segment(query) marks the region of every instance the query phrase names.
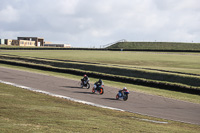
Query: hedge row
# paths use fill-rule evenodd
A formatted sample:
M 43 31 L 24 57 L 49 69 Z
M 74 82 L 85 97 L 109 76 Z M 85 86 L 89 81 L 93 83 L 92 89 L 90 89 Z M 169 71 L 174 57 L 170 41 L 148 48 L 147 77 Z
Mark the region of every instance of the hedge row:
M 6 60 L 0 59 L 0 63 L 12 65 L 14 65 L 26 67 L 43 70 L 48 71 L 58 72 L 63 73 L 68 73 L 76 75 L 82 75 L 86 74 L 90 77 L 105 79 L 115 81 L 126 83 L 136 84 L 139 85 L 152 87 L 169 90 L 176 91 L 193 94 L 200 95 L 200 88 L 198 87 L 194 87 L 184 86 L 176 84 L 169 83 L 163 82 L 157 82 L 157 81 L 141 79 L 128 77 L 123 76 L 119 76 L 108 74 L 104 74 L 95 72 L 85 71 L 75 69 L 65 68 L 59 68 L 46 65 L 35 64 L 31 63 L 22 62 L 10 60 Z

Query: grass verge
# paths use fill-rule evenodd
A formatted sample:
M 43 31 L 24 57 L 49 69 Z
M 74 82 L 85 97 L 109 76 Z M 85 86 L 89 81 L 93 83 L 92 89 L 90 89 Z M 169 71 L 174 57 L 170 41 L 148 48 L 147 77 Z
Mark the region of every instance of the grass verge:
M 187 133 L 185 132 L 195 133 L 199 132 L 200 126 L 171 121 L 138 115 L 132 113 L 116 111 L 94 107 L 73 102 L 64 99 L 52 97 L 50 96 L 30 91 L 4 84 L 0 84 L 0 132 L 4 133 L 11 132 L 168 132 L 178 132 Z M 141 119 L 146 119 L 151 120 L 168 122 L 168 124 L 161 124 L 144 121 Z

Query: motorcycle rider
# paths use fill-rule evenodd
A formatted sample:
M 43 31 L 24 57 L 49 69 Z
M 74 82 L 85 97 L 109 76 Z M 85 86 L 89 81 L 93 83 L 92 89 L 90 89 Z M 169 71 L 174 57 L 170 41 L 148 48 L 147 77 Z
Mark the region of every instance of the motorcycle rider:
M 94 84 L 98 87 L 95 88 L 97 89 L 101 86 L 105 84 L 103 82 L 100 78 L 99 81 L 98 81 Z
M 89 81 L 89 79 L 87 75 L 85 74 L 83 78 L 81 80 L 83 85 L 87 84 Z
M 119 90 L 119 97 L 123 97 L 124 92 L 127 92 L 129 90 L 125 87 L 121 90 Z

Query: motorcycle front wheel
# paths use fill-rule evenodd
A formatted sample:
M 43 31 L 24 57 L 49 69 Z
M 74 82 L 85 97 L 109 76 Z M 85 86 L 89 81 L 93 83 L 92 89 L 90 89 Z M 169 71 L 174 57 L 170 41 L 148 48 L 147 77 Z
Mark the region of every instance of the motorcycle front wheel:
M 125 101 L 128 99 L 128 95 L 124 95 L 123 98 L 124 102 Z
M 81 81 L 80 86 L 82 89 L 83 87 L 83 83 Z
M 91 88 L 90 87 L 90 84 L 88 82 L 87 84 L 87 89 Z
M 100 94 L 102 95 L 104 92 L 103 88 L 100 88 L 99 93 Z

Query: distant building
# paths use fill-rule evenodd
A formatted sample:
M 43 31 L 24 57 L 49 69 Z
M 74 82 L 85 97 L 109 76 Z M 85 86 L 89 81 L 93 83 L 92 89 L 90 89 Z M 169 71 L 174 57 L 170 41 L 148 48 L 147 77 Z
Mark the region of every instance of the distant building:
M 18 37 L 18 40 L 22 40 L 35 41 L 35 46 L 40 47 L 40 46 L 44 46 L 44 38 L 38 37 Z
M 15 46 L 30 46 L 34 47 L 35 45 L 35 41 L 21 40 L 12 40 L 12 45 Z
M 52 42 L 45 41 L 44 44 L 52 44 Z
M 38 47 L 42 46 L 53 47 L 62 47 L 69 48 L 72 46 L 69 44 L 53 44 L 50 42 L 44 42 L 44 38 L 38 37 L 17 37 L 17 41 L 16 39 L 11 40 L 13 39 L 0 39 L 0 44 L 4 44 L 12 46 L 30 46 L 34 47 L 34 46 Z
M 0 39 L 0 45 L 3 44 L 5 44 L 5 39 Z
M 46 44 L 45 42 L 44 46 L 47 47 L 61 47 L 70 48 L 72 46 L 69 44 Z
M 12 45 L 12 39 L 5 39 L 5 44 L 8 45 Z

